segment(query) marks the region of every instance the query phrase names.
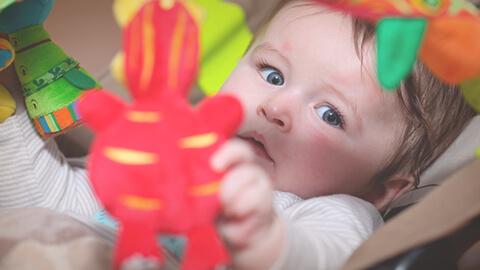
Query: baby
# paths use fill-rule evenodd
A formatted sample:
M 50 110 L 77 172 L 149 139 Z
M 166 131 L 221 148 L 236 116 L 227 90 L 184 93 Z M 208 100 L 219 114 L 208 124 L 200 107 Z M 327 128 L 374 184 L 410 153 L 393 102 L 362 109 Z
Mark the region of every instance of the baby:
M 230 250 L 234 269 L 338 269 L 348 257 L 382 222 L 380 214 L 396 198 L 416 185 L 420 174 L 448 147 L 474 113 L 465 103 L 457 88 L 440 83 L 420 63 L 395 93 L 381 90 L 376 78 L 373 27 L 367 23 L 355 20 L 344 14 L 327 9 L 310 0 L 287 1 L 256 40 L 223 87 L 223 92 L 236 95 L 245 107 L 245 121 L 238 133 L 238 137 L 221 148 L 212 159 L 212 166 L 219 171 L 226 171 L 220 194 L 223 210 L 219 223 L 219 229 Z M 100 209 L 90 189 L 84 169 L 69 165 L 51 140 L 44 143 L 35 133 L 22 107 L 0 127 L 0 207 L 40 206 L 90 217 Z
M 224 211 L 219 227 L 232 252 L 234 269 L 338 269 L 358 245 L 383 223 L 380 214 L 397 197 L 414 187 L 418 180 L 418 175 L 444 150 L 474 113 L 463 101 L 458 89 L 442 85 L 420 64 L 396 93 L 382 91 L 376 78 L 373 27 L 367 23 L 353 20 L 344 14 L 332 11 L 310 1 L 289 1 L 276 15 L 255 41 L 246 55 L 225 83 L 223 90 L 236 96 L 243 102 L 247 117 L 237 137 L 250 145 L 254 153 L 243 143 L 231 142 L 223 147 L 212 160 L 212 165 L 219 170 L 229 169 L 222 186 L 221 195 Z

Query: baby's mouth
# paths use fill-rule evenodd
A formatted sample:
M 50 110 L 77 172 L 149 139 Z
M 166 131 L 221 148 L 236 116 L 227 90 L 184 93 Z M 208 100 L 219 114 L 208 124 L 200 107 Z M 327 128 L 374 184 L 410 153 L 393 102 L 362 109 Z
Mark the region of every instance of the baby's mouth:
M 248 134 L 245 135 L 241 134 L 243 135 L 238 135 L 239 138 L 245 141 L 251 146 L 254 151 L 254 153 L 258 156 L 267 160 L 273 163 L 274 162 L 272 158 L 268 152 L 263 141 L 264 141 L 262 136 L 258 134 L 252 134 L 248 135 Z

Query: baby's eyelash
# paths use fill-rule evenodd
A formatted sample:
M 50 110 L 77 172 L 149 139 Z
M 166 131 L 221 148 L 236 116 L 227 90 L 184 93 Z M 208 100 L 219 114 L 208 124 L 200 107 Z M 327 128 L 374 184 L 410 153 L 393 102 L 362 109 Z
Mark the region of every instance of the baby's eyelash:
M 277 69 L 270 64 L 268 62 L 265 58 L 259 57 L 255 60 L 255 64 L 256 68 L 260 70 L 260 69 L 269 68 L 273 68 Z
M 340 128 L 345 129 L 346 127 L 346 123 L 344 119 L 344 117 L 342 113 L 337 107 L 330 103 L 327 103 L 328 107 L 329 106 L 339 115 L 340 119 Z

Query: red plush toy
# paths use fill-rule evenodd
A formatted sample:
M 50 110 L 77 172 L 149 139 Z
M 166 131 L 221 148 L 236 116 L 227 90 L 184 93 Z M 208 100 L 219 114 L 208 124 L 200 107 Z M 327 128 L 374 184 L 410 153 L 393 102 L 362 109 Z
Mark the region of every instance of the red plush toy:
M 186 254 L 183 263 L 183 269 L 210 269 L 227 262 L 228 256 L 214 228 L 214 220 L 219 210 L 218 192 L 222 175 L 213 171 L 209 164 L 210 157 L 225 140 L 235 132 L 241 121 L 242 111 L 240 103 L 232 96 L 220 95 L 207 99 L 194 109 L 188 104 L 187 94 L 197 72 L 199 53 L 199 39 L 197 23 L 182 3 L 175 0 L 171 6 L 162 5 L 162 1 L 148 1 L 124 28 L 125 81 L 134 99 L 133 104 L 126 104 L 114 96 L 103 91 L 89 92 L 79 104 L 79 110 L 85 122 L 97 135 L 91 150 L 89 165 L 90 178 L 96 193 L 106 208 L 120 223 L 120 227 L 114 263 L 117 268 L 127 259 L 135 255 L 163 260 L 160 250 L 156 243 L 158 233 L 185 234 L 188 239 Z

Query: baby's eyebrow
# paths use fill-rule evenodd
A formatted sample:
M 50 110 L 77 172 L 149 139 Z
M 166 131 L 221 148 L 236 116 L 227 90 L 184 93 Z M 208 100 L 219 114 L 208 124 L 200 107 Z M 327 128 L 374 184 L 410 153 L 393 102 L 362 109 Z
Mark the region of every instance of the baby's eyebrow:
M 282 54 L 282 52 L 274 47 L 271 43 L 267 42 L 265 42 L 259 45 L 254 48 L 253 53 L 254 55 L 259 54 L 263 51 L 265 51 L 269 53 L 272 53 L 276 55 L 289 66 L 291 66 L 290 62 L 286 56 Z

